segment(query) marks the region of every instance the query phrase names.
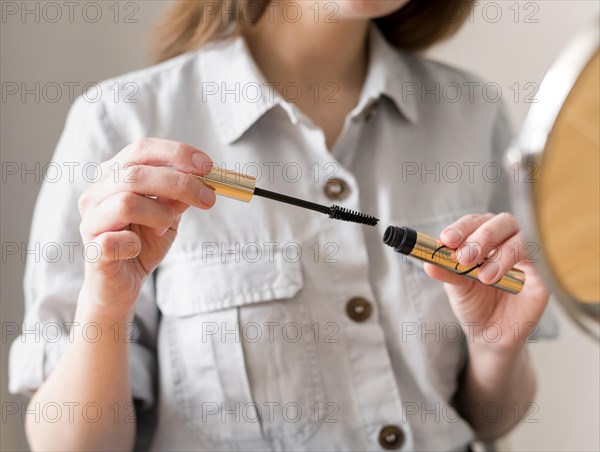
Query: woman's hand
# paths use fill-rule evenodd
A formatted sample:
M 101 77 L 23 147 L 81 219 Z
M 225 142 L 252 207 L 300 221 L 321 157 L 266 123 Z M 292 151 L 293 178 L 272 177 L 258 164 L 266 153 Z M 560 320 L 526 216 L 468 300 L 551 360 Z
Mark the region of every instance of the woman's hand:
M 80 230 L 86 251 L 84 290 L 90 303 L 103 314 L 120 316 L 131 312 L 137 299 L 144 280 L 162 260 L 174 241 L 182 214 L 189 206 L 205 209 L 212 207 L 215 201 L 215 193 L 193 175 L 204 175 L 212 169 L 212 160 L 205 154 L 192 146 L 176 142 L 153 138 L 146 138 L 126 147 L 110 160 L 99 165 L 102 172 L 99 181 L 91 185 L 79 198 L 79 208 L 82 219 Z
M 506 212 L 497 215 L 489 214 L 480 215 L 476 214 L 466 215 L 443 230 L 440 239 L 448 247 L 455 250 L 457 260 L 464 266 L 472 266 L 483 261 L 488 256 L 488 260 L 478 270 L 479 277 L 483 284 L 431 264 L 425 264 L 425 270 L 428 275 L 443 282 L 453 310 L 460 322 L 470 344 L 497 351 L 518 349 L 534 330 L 548 302 L 549 294 L 533 264 L 527 261 L 534 258 L 514 217 Z M 526 281 L 521 293 L 514 295 L 490 286 L 508 272 L 513 266 L 526 272 Z

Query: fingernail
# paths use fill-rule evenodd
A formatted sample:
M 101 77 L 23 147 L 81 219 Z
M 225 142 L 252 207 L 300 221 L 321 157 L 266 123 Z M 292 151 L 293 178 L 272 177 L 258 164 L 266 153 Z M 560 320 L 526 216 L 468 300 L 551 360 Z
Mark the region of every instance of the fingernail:
M 462 264 L 467 266 L 472 265 L 478 263 L 482 260 L 481 255 L 481 248 L 478 243 L 470 242 L 465 242 L 459 251 L 461 251 L 459 260 Z
M 201 170 L 201 174 L 206 174 L 211 170 L 212 166 L 212 160 L 206 155 L 200 152 L 195 152 L 192 156 L 192 162 L 197 169 Z
M 487 281 L 495 282 L 497 273 L 499 272 L 499 264 L 496 262 L 488 262 L 479 269 L 478 274 L 481 278 Z
M 443 234 L 445 238 L 444 242 L 448 245 L 458 245 L 460 242 L 462 238 L 462 234 L 459 230 L 453 229 L 448 229 L 443 232 Z

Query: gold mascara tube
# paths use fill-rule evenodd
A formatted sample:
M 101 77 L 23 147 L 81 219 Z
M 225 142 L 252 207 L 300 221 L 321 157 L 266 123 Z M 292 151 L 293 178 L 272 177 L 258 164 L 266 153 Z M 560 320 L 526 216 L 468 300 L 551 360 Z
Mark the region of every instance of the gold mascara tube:
M 249 202 L 253 197 L 256 186 L 256 180 L 254 177 L 223 169 L 214 165 L 210 172 L 206 175 L 197 177 L 213 190 L 216 194 L 245 202 Z
M 448 248 L 439 240 L 421 232 L 419 232 L 407 227 L 403 227 L 389 226 L 384 233 L 383 242 L 394 249 L 398 253 L 416 258 L 433 264 L 481 282 L 478 277 L 478 269 L 482 263 L 469 267 L 462 266 L 452 256 L 453 250 Z M 494 284 L 492 286 L 515 295 L 520 292 L 525 282 L 525 274 L 523 271 L 513 268 Z

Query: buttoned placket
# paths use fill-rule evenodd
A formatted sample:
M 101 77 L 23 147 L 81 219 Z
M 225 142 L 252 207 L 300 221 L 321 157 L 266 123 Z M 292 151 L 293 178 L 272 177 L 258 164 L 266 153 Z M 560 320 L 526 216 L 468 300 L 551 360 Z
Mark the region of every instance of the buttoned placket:
M 377 300 L 369 278 L 368 250 L 364 227 L 350 223 L 321 219 L 318 239 L 326 243 L 336 244 L 339 250 L 339 263 L 322 268 L 330 279 L 326 291 L 329 314 L 334 316 L 346 338 L 343 342 L 350 370 L 356 414 L 363 422 L 365 444 L 370 450 L 397 449 L 413 443 L 413 434 L 407 422 L 403 422 L 402 404 L 383 328 L 379 316 L 381 300 Z M 368 206 L 361 206 L 358 180 L 351 170 L 357 153 L 362 134 L 377 121 L 382 95 L 391 96 L 408 120 L 416 120 L 416 111 L 410 102 L 398 104 L 400 94 L 398 80 L 409 79 L 406 68 L 400 64 L 395 69 L 393 79 L 388 68 L 380 65 L 389 59 L 395 63 L 402 63 L 383 47 L 384 39 L 374 30 L 374 45 L 367 79 L 359 103 L 345 118 L 343 129 L 331 152 L 327 148 L 324 133 L 292 103 L 285 101 L 277 92 L 271 100 L 264 99 L 258 104 L 244 104 L 243 111 L 228 111 L 228 104 L 210 103 L 220 121 L 219 126 L 226 142 L 233 143 L 263 114 L 277 105 L 284 110 L 305 145 L 306 153 L 301 159 L 324 169 L 326 164 L 335 164 L 337 169 L 334 177 L 321 170 L 317 183 L 318 189 L 307 187 L 306 196 L 313 201 L 327 205 L 336 204 L 352 210 L 369 212 Z M 250 80 L 261 79 L 260 72 L 250 59 L 246 57 L 248 76 Z M 314 297 L 307 304 L 322 303 L 321 297 Z M 328 187 L 326 179 L 337 178 L 334 184 Z M 310 309 L 319 312 L 320 306 L 314 305 Z M 205 71 L 214 66 L 205 62 Z M 239 47 L 247 54 L 247 50 L 241 42 Z M 360 321 L 352 319 L 350 312 Z M 372 388 L 383 388 L 375 392 Z
M 350 363 L 355 391 L 354 396 L 363 422 L 367 445 L 371 450 L 400 449 L 403 445 L 412 443 L 412 434 L 407 423 L 402 423 L 402 402 L 397 386 L 383 328 L 380 324 L 378 303 L 368 277 L 368 255 L 362 226 L 348 223 L 326 222 L 322 230 L 324 241 L 337 243 L 340 250 L 340 262 L 328 269 L 332 279 L 329 293 L 333 293 L 336 309 L 339 314 L 341 330 L 345 331 L 347 353 Z M 332 202 L 327 196 L 326 181 L 320 181 L 324 186 L 321 202 L 325 204 L 336 204 L 352 210 L 362 211 L 360 201 L 359 185 L 354 174 L 349 170 L 357 153 L 361 135 L 376 115 L 379 100 L 371 98 L 346 117 L 342 131 L 330 152 L 327 148 L 323 131 L 314 125 L 310 119 L 294 107 L 287 106 L 291 121 L 295 120 L 308 145 L 307 149 L 322 163 L 334 162 L 338 169 L 334 177 L 342 182 L 350 192 Z M 395 432 L 395 441 L 389 441 L 391 429 Z

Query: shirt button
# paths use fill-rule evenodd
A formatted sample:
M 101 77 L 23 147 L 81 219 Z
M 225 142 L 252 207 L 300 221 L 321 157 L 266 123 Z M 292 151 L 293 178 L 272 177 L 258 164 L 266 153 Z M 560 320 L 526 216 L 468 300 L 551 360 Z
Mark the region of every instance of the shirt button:
M 379 435 L 379 442 L 382 447 L 387 450 L 392 450 L 401 448 L 404 442 L 405 438 L 403 431 L 399 427 L 392 425 L 387 425 L 382 428 Z
M 372 310 L 371 304 L 363 298 L 359 297 L 355 297 L 350 300 L 347 304 L 346 309 L 348 316 L 353 320 L 357 322 L 362 322 L 366 320 L 370 317 Z
M 346 199 L 350 194 L 350 189 L 348 185 L 345 181 L 341 179 L 334 178 L 326 181 L 324 189 L 325 194 L 329 199 L 338 201 Z

